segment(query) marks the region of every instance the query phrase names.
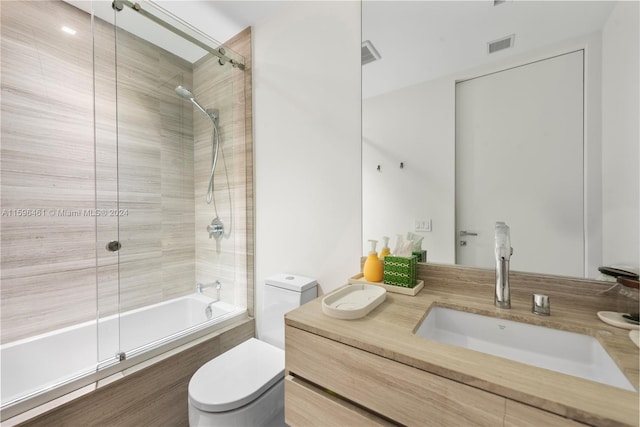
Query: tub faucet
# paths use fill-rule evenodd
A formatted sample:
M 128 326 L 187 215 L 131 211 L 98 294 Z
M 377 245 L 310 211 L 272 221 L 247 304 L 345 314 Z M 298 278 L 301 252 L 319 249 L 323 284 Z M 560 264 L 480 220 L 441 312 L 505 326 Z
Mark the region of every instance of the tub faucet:
M 496 266 L 496 279 L 494 305 L 499 308 L 503 308 L 507 309 L 511 308 L 510 297 L 509 272 L 509 267 L 510 257 L 513 253 L 513 249 L 510 244 L 510 228 L 503 222 L 496 222 L 495 229 L 495 244 Z
M 198 293 L 202 294 L 204 290 L 208 288 L 215 287 L 216 291 L 216 300 L 213 302 L 216 302 L 220 300 L 220 290 L 222 285 L 220 281 L 216 280 L 215 282 L 207 283 L 197 283 L 196 288 L 196 289 Z
M 212 287 L 215 287 L 216 291 L 216 299 L 208 303 L 205 309 L 205 315 L 207 320 L 211 320 L 213 316 L 213 312 L 212 305 L 220 300 L 220 290 L 222 285 L 218 279 L 214 282 L 210 283 L 197 283 L 196 288 L 198 293 L 202 294 L 204 289 Z

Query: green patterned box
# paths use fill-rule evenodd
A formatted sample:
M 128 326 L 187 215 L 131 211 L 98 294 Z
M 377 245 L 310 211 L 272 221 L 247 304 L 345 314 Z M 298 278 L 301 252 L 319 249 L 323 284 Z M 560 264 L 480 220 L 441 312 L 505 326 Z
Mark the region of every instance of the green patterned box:
M 385 284 L 411 288 L 415 287 L 417 283 L 416 275 L 417 261 L 417 257 L 413 256 L 409 258 L 407 257 L 386 256 L 384 259 L 384 272 L 383 281 Z

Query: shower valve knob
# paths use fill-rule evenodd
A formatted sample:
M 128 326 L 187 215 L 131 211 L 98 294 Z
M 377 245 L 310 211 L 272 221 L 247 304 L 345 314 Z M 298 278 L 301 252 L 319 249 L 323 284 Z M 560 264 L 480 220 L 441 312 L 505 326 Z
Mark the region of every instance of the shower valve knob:
M 207 231 L 209 235 L 209 239 L 214 238 L 218 240 L 223 236 L 224 230 L 224 226 L 220 219 L 217 216 L 211 223 L 211 224 L 207 226 Z

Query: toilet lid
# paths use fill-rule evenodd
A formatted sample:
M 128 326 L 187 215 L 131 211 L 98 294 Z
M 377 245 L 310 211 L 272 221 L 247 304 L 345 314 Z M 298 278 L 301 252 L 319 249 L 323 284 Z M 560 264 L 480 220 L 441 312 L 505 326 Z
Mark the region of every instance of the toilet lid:
M 251 402 L 284 377 L 284 368 L 285 364 L 284 351 L 267 343 L 251 338 L 208 362 L 196 371 L 189 383 L 189 398 L 192 405 L 205 412 L 219 412 L 233 410 Z

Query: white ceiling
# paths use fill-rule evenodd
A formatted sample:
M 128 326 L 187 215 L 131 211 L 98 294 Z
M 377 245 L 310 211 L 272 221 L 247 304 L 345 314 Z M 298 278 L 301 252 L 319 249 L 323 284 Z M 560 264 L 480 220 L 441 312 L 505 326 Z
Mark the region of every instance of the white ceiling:
M 592 33 L 601 29 L 614 6 L 614 1 L 534 1 L 512 0 L 497 6 L 493 6 L 493 0 L 459 1 L 386 1 L 364 0 L 362 7 L 362 28 L 363 40 L 371 40 L 383 59 L 363 66 L 363 97 L 366 98 L 492 62 L 561 41 Z M 487 55 L 487 43 L 511 34 L 516 34 L 513 48 Z
M 229 0 L 225 1 L 211 0 L 155 0 L 154 2 L 217 40 L 224 42 L 249 26 L 253 26 L 262 20 L 267 18 L 277 12 L 288 1 L 250 0 Z
M 143 10 L 147 11 L 214 48 L 246 28 L 254 25 L 259 21 L 267 18 L 284 5 L 286 1 L 235 0 L 231 1 L 196 0 L 131 0 L 132 3 L 139 3 Z M 93 12 L 98 17 L 146 40 L 193 63 L 198 60 L 208 52 L 156 24 L 125 6 L 123 11 L 116 13 L 112 8 L 112 0 L 64 0 L 87 13 Z
M 470 68 L 557 42 L 598 31 L 607 19 L 615 3 L 611 0 L 596 1 L 510 0 L 498 6 L 493 6 L 493 0 L 443 1 L 419 0 L 362 0 L 362 40 L 371 40 L 383 58 L 363 67 L 363 97 L 366 98 Z M 210 37 L 211 45 L 216 46 L 244 29 L 270 17 L 290 1 L 251 0 L 156 0 L 152 2 L 137 0 L 144 8 L 152 8 L 157 5 L 169 12 L 168 19 L 173 15 L 185 21 Z M 192 62 L 201 58 L 206 53 L 199 48 L 129 10 L 115 14 L 111 8 L 111 0 L 65 0 L 86 11 L 94 10 L 96 15 L 110 22 L 117 16 L 119 26 Z M 511 34 L 516 34 L 514 47 L 488 56 L 486 43 Z

